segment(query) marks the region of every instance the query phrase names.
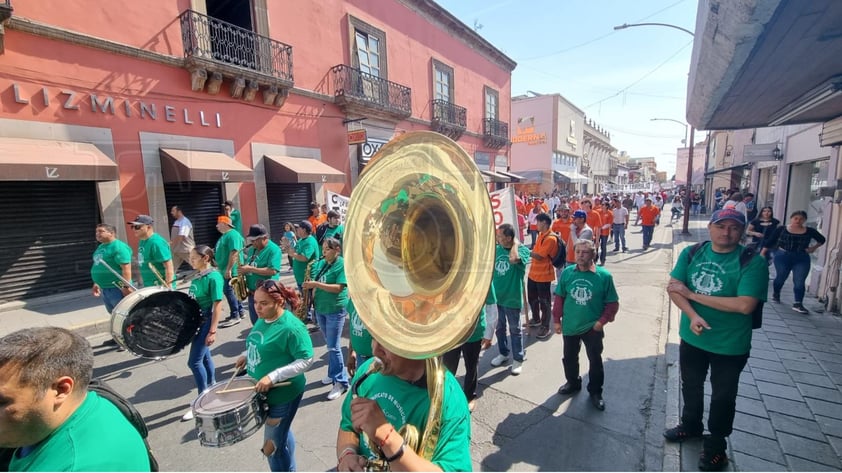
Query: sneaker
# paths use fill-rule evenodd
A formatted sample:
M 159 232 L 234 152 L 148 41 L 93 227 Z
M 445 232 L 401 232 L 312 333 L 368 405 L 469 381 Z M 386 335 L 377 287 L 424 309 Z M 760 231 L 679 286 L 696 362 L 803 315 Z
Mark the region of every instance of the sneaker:
M 332 385 L 333 383 L 333 378 L 329 377 L 331 376 L 327 376 L 321 380 L 321 383 L 324 385 Z
M 510 368 L 511 374 L 513 375 L 517 375 L 521 374 L 522 370 L 522 362 L 520 361 L 514 360 Z
M 473 412 L 476 406 L 476 399 L 475 399 L 468 402 L 468 406 L 469 412 Z
M 698 464 L 699 471 L 723 471 L 728 465 L 728 459 L 727 454 L 723 451 L 719 450 L 715 451 L 705 449 L 701 452 Z
M 681 442 L 688 439 L 697 438 L 701 438 L 703 433 L 702 431 L 691 431 L 687 429 L 681 424 L 674 427 L 663 432 L 664 438 L 669 442 Z
M 226 328 L 234 326 L 240 323 L 242 319 L 240 317 L 236 316 L 230 316 L 218 324 L 218 327 L 222 328 Z
M 336 383 L 326 397 L 329 400 L 334 400 L 338 398 L 344 394 L 348 390 L 348 386 Z
M 809 314 L 809 311 L 800 303 L 797 303 L 793 304 L 792 309 L 796 312 L 803 314 Z
M 537 339 L 542 340 L 549 338 L 551 334 L 551 331 L 546 327 L 541 327 L 538 332 L 536 336 Z
M 194 414 L 191 407 L 191 409 L 186 412 L 181 418 L 181 421 L 189 421 L 194 419 Z
M 776 303 L 780 303 L 781 302 L 780 295 L 778 294 L 773 294 L 772 299 L 772 301 Z
M 502 365 L 508 361 L 508 356 L 500 354 L 496 355 L 491 361 L 491 365 L 495 367 L 498 367 Z

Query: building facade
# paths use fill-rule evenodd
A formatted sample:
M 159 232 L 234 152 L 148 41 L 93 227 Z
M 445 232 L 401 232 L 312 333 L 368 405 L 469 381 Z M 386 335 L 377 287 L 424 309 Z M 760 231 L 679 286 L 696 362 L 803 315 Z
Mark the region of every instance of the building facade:
M 616 177 L 616 166 L 613 167 L 614 171 L 612 175 L 612 157 L 616 156 L 617 149 L 610 144 L 610 133 L 599 125 L 593 120 L 586 117 L 583 136 L 584 140 L 584 147 L 583 156 L 589 165 L 588 176 L 588 189 L 595 193 L 601 193 L 607 191 L 609 187 L 617 184 Z

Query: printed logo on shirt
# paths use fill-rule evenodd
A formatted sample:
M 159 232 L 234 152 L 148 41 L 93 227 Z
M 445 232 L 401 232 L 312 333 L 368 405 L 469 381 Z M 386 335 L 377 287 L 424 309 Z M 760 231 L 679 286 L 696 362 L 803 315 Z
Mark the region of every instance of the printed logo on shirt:
M 726 274 L 721 265 L 713 262 L 704 262 L 695 266 L 695 271 L 691 274 L 690 279 L 692 282 L 694 291 L 700 294 L 709 295 L 718 293 L 723 287 L 723 280 L 717 275 Z
M 260 354 L 258 350 L 258 343 L 255 343 L 250 340 L 247 343 L 247 370 L 252 371 L 256 369 L 260 364 L 262 360 Z M 259 339 L 259 344 L 263 344 L 263 336 L 261 332 L 255 332 L 249 335 L 249 339 L 254 337 Z
M 503 276 L 510 270 L 511 266 L 510 262 L 509 262 L 508 258 L 500 258 L 495 264 L 495 269 L 499 276 Z
M 587 281 L 582 280 L 578 280 L 573 282 L 574 286 L 570 292 L 571 296 L 578 305 L 585 306 L 593 297 L 593 289 L 587 286 L 592 285 Z
M 405 425 L 407 422 L 407 416 L 402 406 L 392 394 L 387 392 L 378 392 L 368 398 L 374 400 L 383 399 L 392 405 L 395 409 L 382 409 L 386 418 L 393 425 Z
M 353 335 L 358 337 L 362 337 L 365 327 L 363 323 L 358 314 L 351 314 L 351 328 Z

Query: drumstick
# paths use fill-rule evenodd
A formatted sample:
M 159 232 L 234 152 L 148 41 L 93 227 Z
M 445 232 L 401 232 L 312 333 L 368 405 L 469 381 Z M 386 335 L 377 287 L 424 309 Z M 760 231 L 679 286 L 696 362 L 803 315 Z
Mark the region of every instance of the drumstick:
M 222 391 L 226 391 L 230 386 L 230 385 L 235 378 L 239 370 L 240 369 L 235 367 L 234 371 L 231 378 L 229 380 L 224 387 Z
M 217 391 L 217 394 L 222 394 L 240 392 L 251 390 L 254 390 L 254 386 L 245 387 L 223 390 Z M 276 387 L 289 385 L 292 383 L 289 381 L 285 381 L 274 384 L 272 387 Z

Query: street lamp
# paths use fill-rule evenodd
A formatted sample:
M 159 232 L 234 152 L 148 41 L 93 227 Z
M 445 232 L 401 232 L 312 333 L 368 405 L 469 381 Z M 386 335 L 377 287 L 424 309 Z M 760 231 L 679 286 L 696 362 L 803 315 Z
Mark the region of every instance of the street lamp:
M 693 164 L 694 144 L 694 127 L 689 126 L 689 141 L 684 144 L 689 148 L 688 159 L 688 165 L 686 181 L 687 183 L 687 192 L 685 192 L 684 212 L 682 232 L 683 235 L 689 235 L 689 223 L 690 195 L 690 189 L 692 185 Z M 622 25 L 615 26 L 613 30 L 620 30 L 640 26 L 659 26 L 673 28 L 684 32 L 688 34 L 692 37 L 696 37 L 693 32 L 685 28 L 675 25 L 663 23 L 641 23 L 629 24 L 625 23 Z M 683 122 L 678 122 L 685 126 Z
M 678 124 L 684 127 L 685 131 L 685 137 L 683 141 L 683 142 L 687 147 L 688 131 L 689 129 L 687 124 L 681 121 L 675 119 L 665 118 L 651 118 L 650 121 L 670 121 Z

